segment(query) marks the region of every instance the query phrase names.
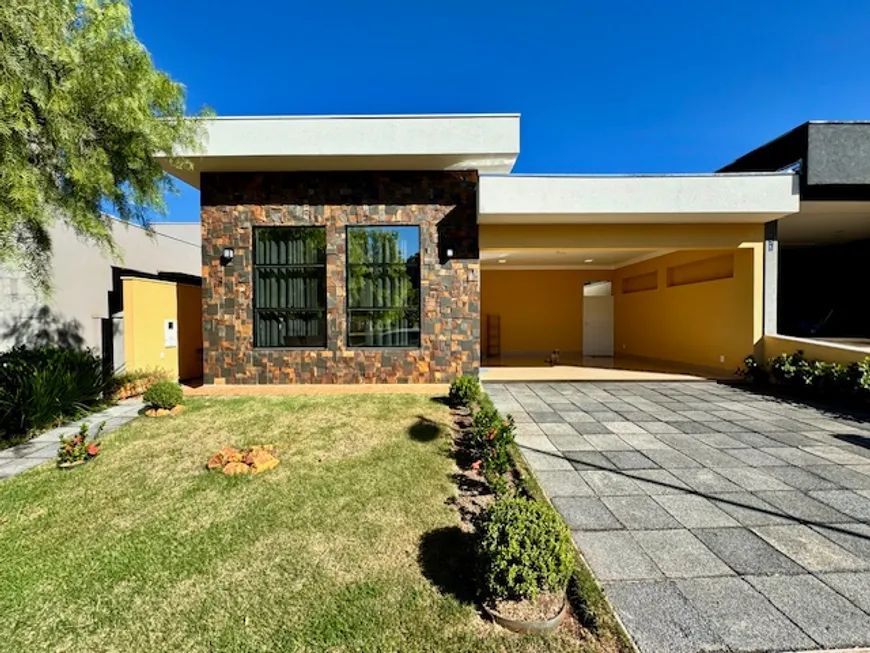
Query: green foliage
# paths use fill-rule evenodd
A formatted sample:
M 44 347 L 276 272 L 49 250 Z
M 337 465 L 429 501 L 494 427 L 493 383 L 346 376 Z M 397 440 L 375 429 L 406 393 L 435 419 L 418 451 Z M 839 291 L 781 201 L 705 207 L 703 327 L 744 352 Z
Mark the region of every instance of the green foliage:
M 476 376 L 466 375 L 462 375 L 451 381 L 448 399 L 451 405 L 469 407 L 478 402 L 481 395 L 481 389 L 479 381 Z
M 79 433 L 72 437 L 62 437 L 60 441 L 60 446 L 57 458 L 57 463 L 61 465 L 88 460 L 97 456 L 100 453 L 101 443 L 97 440 L 105 427 L 105 421 L 98 426 L 97 433 L 88 441 L 89 427 L 87 424 L 81 424 Z
M 109 203 L 121 219 L 148 225 L 148 211 L 165 212 L 164 193 L 175 188 L 154 157 L 156 153 L 198 149 L 202 130 L 200 121 L 185 119 L 185 88 L 155 68 L 148 52 L 135 36 L 127 0 L 3 0 L 0 4 L 0 264 L 20 265 L 40 288 L 48 291 L 51 247 L 49 228 L 58 221 L 68 224 L 78 236 L 117 254 L 111 232 L 111 220 L 100 208 Z
M 502 418 L 494 407 L 487 406 L 479 409 L 473 417 L 472 438 L 472 447 L 476 456 L 481 460 L 481 469 L 492 486 L 493 478 L 506 474 L 511 468 L 511 456 L 509 448 L 514 441 L 515 424 L 512 417 Z
M 150 408 L 159 409 L 170 410 L 183 403 L 183 391 L 181 385 L 170 380 L 161 380 L 150 386 L 145 392 L 143 396 L 144 401 Z
M 112 395 L 118 399 L 122 399 L 143 394 L 147 389 L 157 381 L 169 379 L 169 375 L 165 370 L 158 368 L 152 369 L 141 369 L 124 372 L 120 374 L 116 374 L 112 380 Z
M 772 380 L 775 384 L 799 395 L 844 401 L 855 400 L 867 402 L 870 398 L 870 356 L 861 362 L 848 365 L 806 359 L 803 352 L 799 350 L 791 354 L 782 354 L 767 361 L 765 365 L 760 364 L 753 356 L 747 357 L 740 373 L 746 380 L 755 384 L 763 384 Z
M 104 376 L 101 359 L 88 350 L 82 351 L 54 347 L 35 349 L 17 347 L 0 355 L 0 431 L 5 431 L 8 436 L 22 435 L 80 415 L 99 406 L 107 397 L 111 388 L 111 380 Z
M 483 589 L 487 599 L 535 600 L 541 591 L 563 592 L 574 569 L 575 553 L 569 530 L 551 508 L 545 504 L 521 497 L 511 497 L 497 499 L 484 513 L 480 523 L 477 551 Z

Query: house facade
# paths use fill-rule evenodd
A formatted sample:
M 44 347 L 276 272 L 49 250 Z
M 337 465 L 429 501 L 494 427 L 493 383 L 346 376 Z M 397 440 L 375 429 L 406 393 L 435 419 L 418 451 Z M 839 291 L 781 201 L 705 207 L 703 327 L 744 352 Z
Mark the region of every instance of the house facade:
M 704 175 L 571 176 L 510 174 L 519 152 L 520 116 L 500 115 L 221 118 L 208 121 L 203 151 L 175 153 L 191 164 L 182 168 L 166 157 L 164 168 L 201 191 L 203 374 L 205 384 L 368 383 L 444 382 L 491 365 L 580 365 L 590 357 L 664 361 L 700 369 L 733 371 L 747 354 L 762 354 L 787 334 L 778 333 L 780 275 L 781 227 L 804 214 L 801 233 L 813 243 L 824 241 L 828 224 L 822 213 L 842 210 L 842 185 L 848 186 L 853 241 L 866 239 L 870 177 L 849 164 L 847 180 L 830 170 L 815 183 L 829 186 L 827 196 L 808 207 L 802 199 L 813 160 L 805 152 L 803 165 L 751 165 Z M 864 346 L 859 334 L 839 352 L 855 358 Z

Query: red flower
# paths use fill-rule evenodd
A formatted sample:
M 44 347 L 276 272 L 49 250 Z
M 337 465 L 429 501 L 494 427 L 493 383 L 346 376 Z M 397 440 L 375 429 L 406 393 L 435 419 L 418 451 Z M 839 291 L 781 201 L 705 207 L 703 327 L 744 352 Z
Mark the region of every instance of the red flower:
M 482 460 L 478 460 L 473 463 L 472 462 L 471 469 L 474 470 L 479 470 L 482 464 Z
M 72 443 L 75 445 L 81 444 L 82 440 L 82 436 L 77 436 L 73 438 Z
M 96 456 L 99 452 L 100 448 L 97 444 L 93 443 L 90 443 L 87 448 L 87 452 L 89 456 Z

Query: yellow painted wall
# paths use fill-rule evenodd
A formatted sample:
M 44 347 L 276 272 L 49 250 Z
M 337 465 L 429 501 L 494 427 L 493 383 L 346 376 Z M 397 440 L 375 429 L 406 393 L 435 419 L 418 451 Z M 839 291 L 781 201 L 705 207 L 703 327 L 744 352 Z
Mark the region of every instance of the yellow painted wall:
M 129 370 L 158 368 L 166 370 L 172 378 L 179 378 L 179 352 L 183 342 L 179 333 L 179 347 L 164 347 L 164 321 L 168 319 L 178 320 L 179 285 L 171 282 L 139 278 L 123 278 L 123 287 L 125 367 Z M 189 311 L 185 309 L 185 314 L 191 323 Z
M 683 251 L 658 257 L 614 271 L 614 314 L 615 330 L 614 345 L 615 353 L 685 363 L 702 367 L 735 370 L 746 355 L 756 352 L 756 344 L 761 342 L 761 297 L 755 297 L 760 291 L 760 243 L 751 243 L 741 249 Z M 623 280 L 650 273 L 655 272 L 658 282 L 656 290 L 623 293 Z M 699 278 L 722 276 L 728 272 L 727 257 L 733 255 L 733 276 L 694 283 L 682 283 Z
M 178 356 L 179 362 L 179 376 L 182 380 L 201 378 L 203 371 L 203 340 L 202 317 L 202 287 L 177 283 L 176 291 L 179 338 Z
M 481 275 L 481 321 L 483 352 L 486 353 L 486 316 L 492 314 L 500 316 L 501 326 L 501 350 L 503 354 L 547 354 L 556 349 L 566 352 L 582 352 L 582 328 L 583 286 L 585 282 L 610 280 L 613 273 L 609 271 L 567 270 L 500 270 L 484 269 Z
M 854 349 L 850 349 L 834 344 L 808 341 L 804 339 L 767 335 L 764 339 L 764 358 L 772 358 L 784 353 L 791 354 L 799 350 L 803 351 L 806 358 L 814 360 L 845 364 L 863 361 L 868 356 L 867 352 Z

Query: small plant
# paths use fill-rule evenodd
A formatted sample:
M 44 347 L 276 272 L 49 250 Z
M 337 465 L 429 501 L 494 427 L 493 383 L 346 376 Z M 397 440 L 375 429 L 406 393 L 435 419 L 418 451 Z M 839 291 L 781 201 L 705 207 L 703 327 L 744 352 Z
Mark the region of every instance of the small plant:
M 750 355 L 743 359 L 743 367 L 737 370 L 737 374 L 748 382 L 754 384 L 763 384 L 768 382 L 769 378 L 769 373 L 765 367 L 758 361 L 754 355 Z
M 484 594 L 486 599 L 521 600 L 536 601 L 541 592 L 546 591 L 560 594 L 564 592 L 574 568 L 575 555 L 570 531 L 550 507 L 522 496 L 497 499 L 483 515 L 480 524 L 477 551 Z
M 470 375 L 463 375 L 458 377 L 451 382 L 448 398 L 450 404 L 454 406 L 461 406 L 470 407 L 479 400 L 482 392 L 478 378 Z
M 69 467 L 81 464 L 97 456 L 101 448 L 101 444 L 97 439 L 105 427 L 105 421 L 98 426 L 97 432 L 89 439 L 89 428 L 88 424 L 82 424 L 78 433 L 74 437 L 61 437 L 57 460 L 58 467 Z
M 502 418 L 496 409 L 490 406 L 481 407 L 473 417 L 472 446 L 475 453 L 480 459 L 481 463 L 480 467 L 488 481 L 492 484 L 494 477 L 506 474 L 511 469 L 511 459 L 509 447 L 514 441 L 515 425 L 512 417 Z
M 242 450 L 227 446 L 222 448 L 209 459 L 205 467 L 210 470 L 220 470 L 226 475 L 243 475 L 260 473 L 273 468 L 280 462 L 276 455 L 276 448 L 272 445 L 259 445 Z
M 144 401 L 150 408 L 160 410 L 172 410 L 183 403 L 183 392 L 182 388 L 179 384 L 169 380 L 161 380 L 150 386 L 145 392 L 143 396 Z

